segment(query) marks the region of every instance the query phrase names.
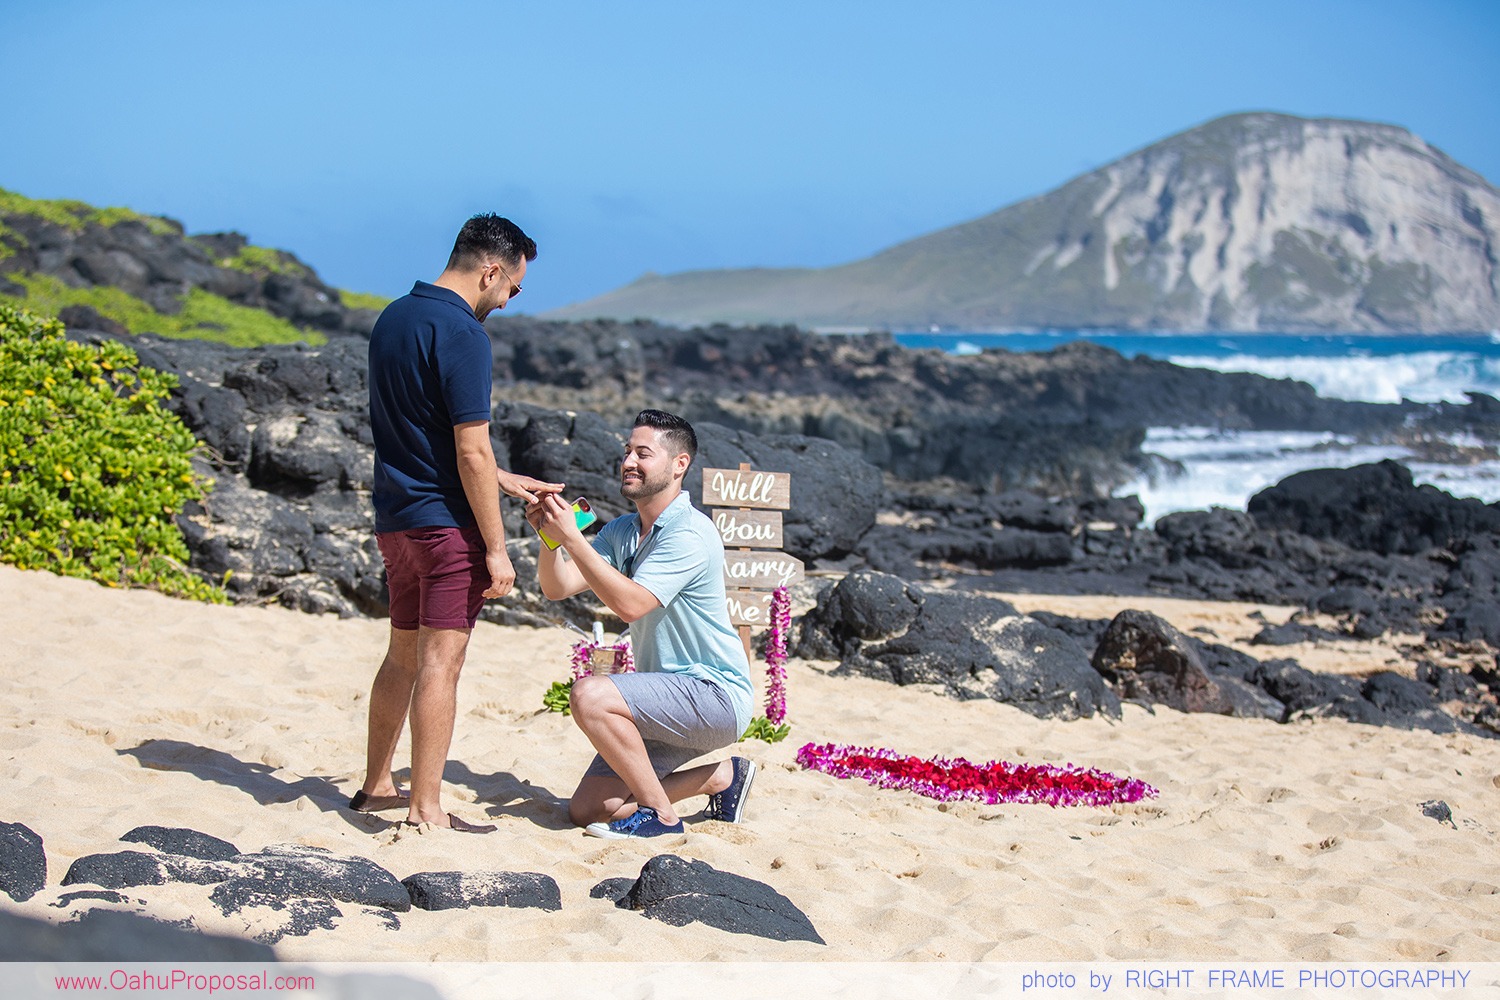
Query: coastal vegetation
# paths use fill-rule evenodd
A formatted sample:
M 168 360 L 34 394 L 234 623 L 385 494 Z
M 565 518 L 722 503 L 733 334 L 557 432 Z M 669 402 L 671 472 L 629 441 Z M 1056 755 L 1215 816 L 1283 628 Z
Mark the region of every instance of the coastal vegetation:
M 96 207 L 81 201 L 70 199 L 33 199 L 0 187 L 0 218 L 9 215 L 31 215 L 70 229 L 81 230 L 90 224 L 110 227 L 126 221 L 140 222 L 155 235 L 182 235 L 183 230 L 180 224 L 162 217 L 145 215 L 123 207 Z M 0 238 L 7 233 L 6 227 L 0 221 Z
M 223 590 L 185 568 L 190 555 L 175 519 L 187 504 L 206 497 L 213 483 L 192 471 L 191 456 L 201 446 L 177 417 L 163 406 L 177 379 L 143 365 L 127 345 L 111 340 L 89 345 L 67 341 L 62 323 L 0 301 L 0 531 L 0 561 L 25 569 L 43 569 L 116 587 L 143 587 L 171 595 L 227 603 Z
M 319 332 L 304 330 L 262 309 L 240 305 L 200 288 L 193 288 L 179 298 L 180 311 L 174 314 L 161 312 L 137 297 L 113 286 L 73 287 L 48 274 L 9 274 L 10 280 L 25 288 L 25 297 L 0 295 L 0 301 L 16 307 L 53 315 L 70 306 L 85 306 L 135 333 L 151 333 L 166 337 L 206 339 L 239 347 L 302 342 L 320 346 L 328 338 Z
M 268 274 L 279 274 L 303 277 L 312 275 L 312 270 L 285 251 L 250 244 L 246 244 L 234 254 L 220 259 L 217 265 L 262 277 Z
M 100 208 L 71 199 L 35 199 L 0 188 L 0 302 L 41 314 L 60 316 L 70 327 L 96 329 L 120 335 L 149 333 L 176 339 L 202 339 L 240 347 L 288 343 L 327 344 L 329 333 L 363 333 L 389 299 L 327 287 L 310 267 L 287 251 L 255 245 L 238 233 L 186 235 L 180 222 L 123 208 Z
M 343 304 L 350 309 L 359 309 L 382 310 L 393 300 L 389 298 L 371 293 L 359 292 L 341 289 L 339 294 Z

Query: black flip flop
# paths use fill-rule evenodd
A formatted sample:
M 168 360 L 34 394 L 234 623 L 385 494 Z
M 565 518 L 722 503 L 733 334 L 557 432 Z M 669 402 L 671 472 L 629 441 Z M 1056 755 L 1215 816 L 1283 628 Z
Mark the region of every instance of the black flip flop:
M 490 824 L 473 824 L 463 820 L 453 813 L 447 814 L 450 824 L 449 829 L 455 832 L 478 834 L 485 834 L 494 832 L 498 829 L 496 825 Z M 428 824 L 413 823 L 405 819 L 401 824 L 404 827 L 418 828 Z M 444 829 L 439 826 L 435 829 Z
M 356 792 L 349 801 L 348 808 L 354 811 L 364 813 L 370 813 L 395 809 L 407 809 L 409 805 L 409 797 L 400 794 L 389 796 L 369 796 L 362 790 Z

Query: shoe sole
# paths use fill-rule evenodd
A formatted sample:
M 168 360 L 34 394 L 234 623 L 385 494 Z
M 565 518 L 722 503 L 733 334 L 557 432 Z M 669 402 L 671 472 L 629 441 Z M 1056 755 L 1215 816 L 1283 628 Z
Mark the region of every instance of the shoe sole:
M 615 839 L 665 842 L 677 838 L 685 838 L 687 830 L 674 831 L 649 837 L 643 837 L 617 833 L 609 829 L 607 824 L 601 823 L 594 823 L 585 827 L 583 833 L 587 836 L 603 839 Z

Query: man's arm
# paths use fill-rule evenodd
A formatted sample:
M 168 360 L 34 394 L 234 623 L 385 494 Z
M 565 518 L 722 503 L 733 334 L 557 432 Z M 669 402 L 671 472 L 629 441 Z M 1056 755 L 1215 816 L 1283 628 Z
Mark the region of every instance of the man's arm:
M 566 486 L 562 483 L 550 483 L 509 471 L 496 467 L 496 477 L 499 489 L 508 496 L 524 500 L 530 505 L 538 502 L 538 494 L 559 494 Z
M 505 547 L 505 534 L 499 503 L 500 490 L 487 421 L 473 421 L 454 426 L 459 474 L 466 497 L 485 542 L 487 568 L 491 578 L 490 586 L 484 591 L 485 598 L 499 598 L 510 592 L 514 582 L 515 571 Z
M 538 554 L 538 578 L 543 595 L 550 600 L 561 600 L 579 593 L 588 588 L 588 583 L 569 560 L 563 558 L 561 549 L 551 549 L 541 543 Z M 538 501 L 528 506 L 524 516 L 534 529 L 540 529 L 544 514 L 543 501 Z
M 558 549 L 550 550 L 542 546 L 539 559 L 539 574 L 544 595 L 553 600 L 559 600 L 589 589 L 623 621 L 630 624 L 661 605 L 655 595 L 617 570 L 597 552 L 577 528 L 571 508 L 556 497 L 548 495 L 526 513 L 529 522 L 560 542 Z M 568 552 L 569 560 L 562 559 L 562 552 Z

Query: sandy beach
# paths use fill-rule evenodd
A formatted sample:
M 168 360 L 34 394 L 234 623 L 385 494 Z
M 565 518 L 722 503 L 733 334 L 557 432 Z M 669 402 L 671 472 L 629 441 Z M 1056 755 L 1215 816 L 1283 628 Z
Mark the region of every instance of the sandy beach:
M 790 739 L 740 745 L 761 767 L 744 825 L 695 820 L 702 801 L 686 804 L 690 836 L 675 852 L 769 884 L 802 910 L 828 943 L 777 942 L 698 925 L 672 927 L 589 896 L 599 881 L 637 874 L 654 847 L 589 839 L 567 823 L 564 800 L 592 753 L 569 719 L 542 709 L 542 692 L 567 674 L 568 632 L 479 625 L 465 671 L 445 793 L 450 809 L 500 825 L 491 836 L 410 830 L 342 808 L 362 777 L 367 692 L 388 629 L 385 622 L 312 616 L 276 608 L 213 607 L 0 566 L 0 601 L 10 639 L 0 651 L 7 700 L 0 735 L 0 821 L 24 823 L 45 838 L 48 885 L 25 904 L 0 897 L 0 908 L 59 923 L 94 905 L 131 910 L 221 933 L 257 937 L 276 925 L 275 912 L 222 914 L 208 902 L 209 886 L 177 884 L 123 890 L 127 903 L 60 902 L 67 867 L 80 856 L 126 849 L 119 836 L 140 825 L 193 828 L 249 851 L 287 842 L 370 858 L 398 877 L 440 870 L 544 872 L 561 886 L 562 910 L 482 909 L 401 913 L 398 930 L 375 912 L 349 904 L 334 928 L 278 941 L 279 957 L 305 961 L 637 961 L 993 961 L 1158 960 L 1489 962 L 1500 958 L 1500 741 L 1311 720 L 1288 725 L 1126 706 L 1123 720 L 1045 721 L 991 702 L 957 702 L 929 691 L 830 675 L 831 663 L 789 663 Z M 885 746 L 904 753 L 1089 766 L 1141 779 L 1161 790 L 1157 799 L 1107 809 L 949 804 L 801 769 L 794 757 L 807 741 Z M 1200 626 L 1237 643 L 1258 629 L 1250 606 L 1177 601 L 1150 607 L 1187 632 Z M 1294 650 L 1313 669 L 1389 669 L 1400 642 L 1356 651 Z M 1022 609 L 1102 617 L 1138 601 L 1026 596 Z M 1456 829 L 1422 814 L 1426 800 L 1448 803 Z

